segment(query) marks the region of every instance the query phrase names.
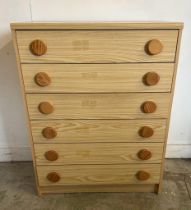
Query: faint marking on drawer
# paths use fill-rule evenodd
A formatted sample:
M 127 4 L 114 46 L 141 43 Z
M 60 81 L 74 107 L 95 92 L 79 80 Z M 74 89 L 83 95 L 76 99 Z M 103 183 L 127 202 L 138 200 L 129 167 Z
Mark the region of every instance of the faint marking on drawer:
M 94 72 L 90 72 L 92 73 L 81 73 L 82 78 L 87 79 L 96 79 L 98 77 L 98 73 Z
M 74 50 L 84 51 L 89 49 L 89 40 L 76 40 L 72 42 L 73 47 L 73 51 Z
M 83 100 L 81 103 L 81 105 L 87 107 L 92 108 L 96 107 L 97 103 L 96 100 Z
M 76 155 L 83 157 L 89 157 L 90 155 L 90 151 L 84 151 L 86 150 L 82 151 L 76 151 Z

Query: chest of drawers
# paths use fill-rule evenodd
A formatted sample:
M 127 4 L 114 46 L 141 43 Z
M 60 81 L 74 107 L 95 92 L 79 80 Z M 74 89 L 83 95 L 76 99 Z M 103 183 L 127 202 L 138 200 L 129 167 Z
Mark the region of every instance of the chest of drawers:
M 157 192 L 161 191 L 165 151 L 176 72 L 182 27 L 182 23 L 123 23 L 15 23 L 11 24 L 19 71 L 24 101 L 28 118 L 28 124 L 31 141 L 33 161 L 37 187 L 39 194 L 65 192 Z

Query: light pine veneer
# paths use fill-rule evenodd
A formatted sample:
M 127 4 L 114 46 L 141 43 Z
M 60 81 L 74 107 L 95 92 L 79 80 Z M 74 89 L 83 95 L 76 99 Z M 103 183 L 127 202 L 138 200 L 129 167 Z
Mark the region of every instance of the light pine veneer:
M 161 192 L 166 143 L 168 134 L 168 129 L 175 82 L 181 36 L 183 24 L 174 22 L 97 22 L 77 23 L 73 22 L 67 23 L 36 23 L 12 23 L 11 26 L 25 108 L 28 118 L 28 124 L 37 189 L 39 195 L 46 193 L 80 192 Z

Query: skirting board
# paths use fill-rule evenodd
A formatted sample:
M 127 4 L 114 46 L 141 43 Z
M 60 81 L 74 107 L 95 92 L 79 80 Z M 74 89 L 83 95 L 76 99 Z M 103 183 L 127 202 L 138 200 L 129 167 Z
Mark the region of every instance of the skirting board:
M 167 144 L 166 153 L 165 157 L 168 158 L 191 158 L 191 144 Z
M 32 160 L 32 156 L 30 147 L 0 147 L 0 162 L 18 161 L 30 161 Z
M 31 151 L 30 147 L 0 147 L 0 162 L 17 161 L 31 161 L 32 159 Z M 185 144 L 181 145 L 177 144 L 169 144 L 167 145 L 166 154 L 166 158 L 191 158 L 191 144 Z

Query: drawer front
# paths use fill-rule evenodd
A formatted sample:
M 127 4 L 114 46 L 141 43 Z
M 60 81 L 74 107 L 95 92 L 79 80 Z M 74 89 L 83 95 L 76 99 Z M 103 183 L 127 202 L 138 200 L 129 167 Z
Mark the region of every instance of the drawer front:
M 24 63 L 93 63 L 111 63 L 134 62 L 174 62 L 178 34 L 178 30 L 78 30 L 42 31 L 17 31 L 17 40 L 21 62 Z M 150 40 L 158 40 L 159 44 L 150 44 Z M 153 48 L 156 54 L 153 56 Z M 39 39 L 41 41 L 32 42 Z M 158 48 L 160 48 L 159 53 Z
M 31 125 L 33 138 L 34 143 L 66 143 L 99 142 L 140 142 L 164 142 L 165 137 L 166 125 L 166 120 L 159 119 L 153 119 L 151 120 L 64 120 L 42 121 L 31 121 Z
M 35 154 L 37 165 L 52 165 L 83 164 L 114 164 L 137 163 L 161 163 L 162 159 L 163 143 L 147 143 L 149 144 L 143 143 L 86 143 L 82 144 L 35 144 L 34 146 L 35 150 Z M 147 158 L 143 160 L 139 156 L 139 152 L 144 153 L 143 156 Z
M 83 93 L 94 92 L 167 92 L 171 91 L 171 87 L 174 65 L 175 64 L 165 63 L 158 64 L 153 63 L 151 64 L 77 64 L 79 65 L 73 64 L 22 64 L 22 70 L 26 92 L 29 93 L 58 93 L 79 92 Z
M 37 170 L 39 182 L 39 186 L 72 185 L 96 185 L 105 184 L 103 185 L 112 184 L 155 184 L 159 183 L 160 174 L 160 170 L 161 164 L 128 164 L 130 165 L 125 164 L 126 165 L 77 165 L 69 166 L 71 165 L 65 166 L 37 166 Z M 141 172 L 139 171 L 143 171 L 149 174 L 148 179 L 144 180 L 140 180 L 137 175 Z M 57 174 L 58 179 L 56 180 L 50 177 L 51 173 Z
M 168 108 L 170 104 L 170 93 L 129 93 L 127 94 L 27 94 L 27 98 L 29 113 L 31 119 L 118 119 L 151 118 L 168 118 Z M 145 113 L 145 111 L 151 112 L 153 113 Z M 146 109 L 142 110 L 144 106 Z

